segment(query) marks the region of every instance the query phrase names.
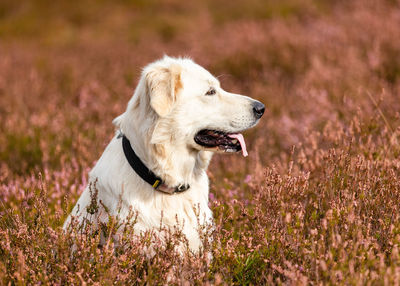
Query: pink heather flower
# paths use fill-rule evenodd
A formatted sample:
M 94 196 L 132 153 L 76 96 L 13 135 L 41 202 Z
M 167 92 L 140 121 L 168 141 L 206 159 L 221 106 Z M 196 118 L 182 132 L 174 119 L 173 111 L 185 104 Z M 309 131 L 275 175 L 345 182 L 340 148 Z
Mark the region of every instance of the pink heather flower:
M 210 201 L 214 201 L 215 199 L 215 198 L 214 194 L 210 192 L 209 195 L 209 199 Z
M 249 183 L 252 179 L 252 177 L 249 173 L 248 176 L 247 174 L 244 180 L 245 183 Z

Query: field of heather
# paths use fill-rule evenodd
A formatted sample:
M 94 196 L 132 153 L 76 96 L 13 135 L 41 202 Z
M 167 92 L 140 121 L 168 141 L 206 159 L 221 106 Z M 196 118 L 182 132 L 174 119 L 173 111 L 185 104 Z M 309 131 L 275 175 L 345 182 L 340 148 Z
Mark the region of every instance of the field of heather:
M 353 0 L 349 1 L 317 0 L 181 1 L 177 0 L 61 1 L 38 0 L 28 1 L 1 0 L 0 5 L 0 285 L 131 285 L 177 284 L 294 285 L 399 285 L 400 274 L 400 2 L 396 0 Z M 121 245 L 115 247 L 111 238 L 102 249 L 98 248 L 99 235 L 95 233 L 62 232 L 62 224 L 86 185 L 88 173 L 114 134 L 112 119 L 122 113 L 135 87 L 142 67 L 164 55 L 189 56 L 217 76 L 226 90 L 248 95 L 265 103 L 267 110 L 259 125 L 244 134 L 250 156 L 215 154 L 208 172 L 211 180 L 209 202 L 215 216 L 215 230 L 208 230 L 214 241 L 205 247 L 214 254 L 211 261 L 203 254 L 179 256 L 170 249 L 181 237 L 172 234 L 166 247 L 158 247 L 155 257 L 147 258 L 141 251 L 152 239 L 130 235 L 130 226 L 126 226 Z M 112 233 L 116 226 L 110 222 L 107 231 Z M 76 250 L 71 254 L 72 244 Z

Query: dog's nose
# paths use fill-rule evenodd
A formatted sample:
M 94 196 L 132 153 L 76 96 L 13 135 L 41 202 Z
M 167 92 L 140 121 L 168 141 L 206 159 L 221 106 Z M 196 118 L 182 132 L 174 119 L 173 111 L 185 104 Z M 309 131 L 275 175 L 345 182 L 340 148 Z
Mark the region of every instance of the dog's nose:
M 257 119 L 261 118 L 264 113 L 265 109 L 265 108 L 264 104 L 258 101 L 257 100 L 254 104 L 253 102 L 253 110 L 254 114 Z

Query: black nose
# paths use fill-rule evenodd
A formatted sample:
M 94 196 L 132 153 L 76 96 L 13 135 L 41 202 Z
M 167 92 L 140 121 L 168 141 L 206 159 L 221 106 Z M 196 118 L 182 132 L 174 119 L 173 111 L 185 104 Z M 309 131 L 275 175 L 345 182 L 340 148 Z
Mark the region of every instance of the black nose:
M 261 102 L 257 101 L 254 103 L 253 104 L 253 110 L 254 114 L 257 119 L 261 118 L 264 113 L 265 109 L 264 103 L 263 105 Z

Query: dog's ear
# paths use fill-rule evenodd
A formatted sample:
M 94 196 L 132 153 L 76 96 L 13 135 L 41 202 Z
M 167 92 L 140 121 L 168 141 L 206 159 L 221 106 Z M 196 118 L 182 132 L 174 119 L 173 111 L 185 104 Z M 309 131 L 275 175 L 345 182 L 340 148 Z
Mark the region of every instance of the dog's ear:
M 150 104 L 153 110 L 161 117 L 165 117 L 171 112 L 173 105 L 176 100 L 177 95 L 179 91 L 182 87 L 181 76 L 181 67 L 176 64 L 172 64 L 168 67 L 156 66 L 150 68 L 150 70 L 145 71 L 145 74 L 147 86 L 147 90 L 150 97 Z

